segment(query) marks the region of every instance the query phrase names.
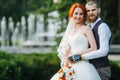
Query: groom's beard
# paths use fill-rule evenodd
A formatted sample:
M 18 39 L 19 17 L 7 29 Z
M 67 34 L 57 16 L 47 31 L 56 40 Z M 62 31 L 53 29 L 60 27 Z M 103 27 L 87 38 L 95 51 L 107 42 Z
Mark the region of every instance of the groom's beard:
M 89 18 L 88 18 L 90 23 L 91 23 L 95 22 L 98 18 L 98 16 L 92 15 L 90 15 Z

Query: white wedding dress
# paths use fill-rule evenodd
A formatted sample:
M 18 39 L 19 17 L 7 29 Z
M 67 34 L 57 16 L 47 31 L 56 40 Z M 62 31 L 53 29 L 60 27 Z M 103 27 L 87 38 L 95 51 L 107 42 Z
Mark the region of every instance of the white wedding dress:
M 72 80 L 101 80 L 99 75 L 95 68 L 92 64 L 87 61 L 80 61 L 72 65 L 73 68 L 76 74 L 76 75 L 75 79 Z M 84 35 L 79 32 L 78 32 L 73 36 L 69 36 L 68 43 L 70 44 L 71 48 L 71 53 L 73 54 L 79 51 L 87 49 L 89 45 L 88 41 L 85 35 Z M 57 73 L 49 80 L 58 80 L 58 73 Z

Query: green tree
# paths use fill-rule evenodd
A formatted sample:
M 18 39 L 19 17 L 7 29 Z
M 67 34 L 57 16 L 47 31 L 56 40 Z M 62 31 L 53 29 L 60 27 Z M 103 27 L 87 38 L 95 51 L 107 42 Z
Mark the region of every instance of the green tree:
M 0 18 L 2 18 L 4 16 L 7 18 L 11 16 L 12 17 L 13 17 L 15 21 L 20 20 L 20 18 L 22 15 L 26 15 L 27 8 L 28 4 L 27 5 L 27 0 L 0 0 L 0 11 L 1 9 L 0 14 Z

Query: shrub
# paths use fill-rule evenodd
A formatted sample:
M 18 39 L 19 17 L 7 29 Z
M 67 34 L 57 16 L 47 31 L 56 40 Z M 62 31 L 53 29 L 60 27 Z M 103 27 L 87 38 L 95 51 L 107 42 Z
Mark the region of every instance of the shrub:
M 0 52 L 0 80 L 49 80 L 52 76 L 53 74 L 57 72 L 60 66 L 59 67 L 59 63 L 60 61 L 55 53 L 38 54 L 34 53 L 30 54 L 9 54 L 4 52 Z
M 35 53 L 27 54 L 11 54 L 3 52 L 0 52 L 0 80 L 48 80 L 59 70 L 60 66 L 60 62 L 59 58 L 58 58 L 56 53 L 48 53 L 42 54 L 44 53 L 39 54 Z M 111 61 L 112 75 L 111 80 L 120 80 L 120 76 L 119 78 L 120 72 L 119 73 L 120 69 L 120 68 L 116 63 Z
M 118 64 L 114 63 L 116 62 L 110 61 L 111 66 L 111 70 L 112 74 L 111 75 L 111 79 L 109 80 L 120 80 L 120 66 L 119 68 Z

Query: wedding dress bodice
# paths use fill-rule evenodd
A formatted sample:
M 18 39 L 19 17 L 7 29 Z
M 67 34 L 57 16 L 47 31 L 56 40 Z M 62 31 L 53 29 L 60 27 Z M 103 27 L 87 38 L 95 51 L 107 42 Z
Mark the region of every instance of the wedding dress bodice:
M 73 54 L 82 50 L 84 50 L 88 48 L 88 40 L 86 36 L 80 32 L 75 33 L 74 35 L 70 35 L 68 39 L 68 42 L 71 47 L 71 53 L 73 53 Z

